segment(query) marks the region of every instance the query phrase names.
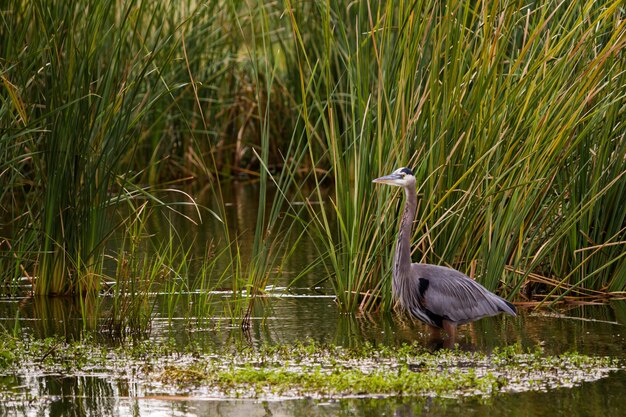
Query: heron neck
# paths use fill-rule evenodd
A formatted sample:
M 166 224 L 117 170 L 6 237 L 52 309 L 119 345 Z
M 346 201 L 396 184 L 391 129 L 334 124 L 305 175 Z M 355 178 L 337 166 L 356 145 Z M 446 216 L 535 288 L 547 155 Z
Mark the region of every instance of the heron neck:
M 406 198 L 398 235 L 394 259 L 394 271 L 393 278 L 394 290 L 399 287 L 401 278 L 408 274 L 411 265 L 410 240 L 412 232 L 412 227 L 415 216 L 417 203 L 416 191 L 414 187 L 405 187 L 404 189 Z

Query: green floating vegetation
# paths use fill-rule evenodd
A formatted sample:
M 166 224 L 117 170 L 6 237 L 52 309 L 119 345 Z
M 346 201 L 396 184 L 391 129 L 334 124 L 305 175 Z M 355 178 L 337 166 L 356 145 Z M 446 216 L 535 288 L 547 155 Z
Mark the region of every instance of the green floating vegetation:
M 57 339 L 32 340 L 28 338 L 3 337 L 0 343 L 0 376 L 33 377 L 59 374 L 108 375 L 138 384 L 143 395 L 187 395 L 216 398 L 322 398 L 397 396 L 458 397 L 474 396 L 487 397 L 501 393 L 569 387 L 606 377 L 611 371 L 625 369 L 616 359 L 571 353 L 560 355 L 547 355 L 540 349 L 525 352 L 519 345 L 509 346 L 489 353 L 444 350 L 433 353 L 418 345 L 404 345 L 397 347 L 364 345 L 358 348 L 348 348 L 311 342 L 253 348 L 245 347 L 208 351 L 192 346 L 181 348 L 168 341 L 140 341 L 128 345 L 111 348 L 96 343 L 90 338 L 75 342 L 67 342 Z M 8 389 L 0 385 L 0 393 Z
M 570 387 L 585 381 L 596 380 L 621 367 L 616 360 L 605 357 L 592 357 L 575 353 L 554 356 L 546 355 L 540 350 L 524 352 L 517 344 L 489 354 L 448 349 L 433 354 L 417 345 L 404 345 L 400 347 L 375 347 L 368 345 L 360 349 L 347 349 L 335 346 L 323 346 L 312 343 L 241 351 L 234 354 L 200 359 L 189 364 L 167 366 L 158 377 L 164 385 L 186 387 L 193 385 L 201 392 L 209 387 L 211 394 L 228 397 L 319 397 L 323 398 L 353 396 L 487 396 L 499 393 L 549 389 L 566 386 Z

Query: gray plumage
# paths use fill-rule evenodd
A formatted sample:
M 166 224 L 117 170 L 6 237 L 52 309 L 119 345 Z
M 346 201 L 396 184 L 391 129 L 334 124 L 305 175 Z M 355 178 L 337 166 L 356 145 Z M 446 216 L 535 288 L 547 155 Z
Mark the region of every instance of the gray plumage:
M 457 325 L 473 321 L 485 317 L 504 313 L 516 316 L 516 310 L 512 304 L 491 292 L 459 271 L 442 266 L 418 263 L 412 263 L 410 252 L 410 236 L 417 205 L 417 199 L 415 187 L 416 183 L 413 173 L 407 168 L 400 168 L 389 175 L 376 179 L 372 182 L 401 186 L 405 192 L 406 200 L 400 225 L 394 257 L 394 263 L 392 287 L 394 298 L 413 316 L 431 326 L 445 329 L 453 339 Z

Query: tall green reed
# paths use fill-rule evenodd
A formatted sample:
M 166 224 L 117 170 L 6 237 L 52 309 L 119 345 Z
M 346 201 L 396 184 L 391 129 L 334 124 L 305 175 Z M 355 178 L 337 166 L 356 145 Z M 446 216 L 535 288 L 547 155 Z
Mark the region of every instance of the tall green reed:
M 217 33 L 219 16 L 212 17 L 203 9 L 212 5 L 186 2 L 171 5 L 134 1 L 123 4 L 84 1 L 72 3 L 34 1 L 12 5 L 1 27 L 3 43 L 2 80 L 9 97 L 2 100 L 3 130 L 0 140 L 3 157 L 3 179 L 7 184 L 0 197 L 10 209 L 11 229 L 5 242 L 20 268 L 14 268 L 9 280 L 25 275 L 36 278 L 33 283 L 36 294 L 68 294 L 98 291 L 102 275 L 102 264 L 106 243 L 124 223 L 114 221 L 120 203 L 132 199 L 150 200 L 157 204 L 162 204 L 141 181 L 159 182 L 167 168 L 161 168 L 163 160 L 175 154 L 171 149 L 185 149 L 180 159 L 189 158 L 195 117 L 185 113 L 194 96 L 185 65 L 180 65 L 182 32 L 194 29 L 183 49 L 190 54 L 202 50 L 223 52 L 223 36 Z M 219 79 L 223 67 L 208 53 L 192 54 L 197 64 L 208 63 L 202 75 Z
M 414 260 L 453 265 L 510 297 L 550 290 L 558 297 L 583 291 L 622 291 L 626 283 L 622 205 L 624 201 L 624 13 L 618 1 L 549 2 L 542 4 L 520 1 L 477 3 L 468 1 L 328 2 L 283 3 L 229 1 L 104 4 L 85 0 L 74 4 L 24 2 L 13 8 L 0 27 L 3 52 L 0 151 L 2 156 L 0 200 L 12 220 L 2 247 L 8 248 L 3 275 L 13 283 L 20 276 L 36 277 L 38 293 L 96 291 L 101 277 L 104 244 L 121 223 L 110 222 L 106 211 L 129 199 L 153 199 L 145 185 L 184 178 L 206 181 L 218 205 L 216 215 L 225 222 L 219 240 L 229 255 L 228 270 L 219 275 L 232 282 L 235 315 L 240 316 L 242 290 L 258 295 L 293 250 L 282 236 L 293 231 L 281 213 L 288 212 L 314 236 L 343 310 L 391 308 L 390 272 L 399 196 L 395 190 L 374 188 L 370 180 L 403 164 L 413 168 L 418 178 L 420 199 L 414 237 Z M 242 252 L 239 232 L 233 234 L 219 181 L 241 171 L 258 177 L 260 196 L 250 260 Z M 311 225 L 294 198 L 305 203 Z M 313 182 L 313 194 L 300 184 Z
M 465 1 L 443 2 L 412 1 L 393 5 L 373 2 L 346 5 L 339 2 L 318 3 L 314 6 L 290 5 L 293 42 L 297 49 L 303 112 L 313 164 L 327 166 L 336 192 L 329 208 L 338 219 L 333 225 L 322 211 L 314 226 L 330 257 L 329 273 L 343 309 L 369 308 L 368 295 L 381 298 L 389 306 L 390 250 L 395 232 L 396 203 L 389 200 L 389 190 L 373 190 L 371 179 L 404 164 L 414 167 L 419 183 L 420 201 L 414 238 L 416 260 L 451 265 L 479 278 L 487 287 L 511 296 L 532 285 L 529 274 L 554 275 L 578 289 L 597 281 L 594 289 L 624 289 L 623 216 L 606 206 L 617 207 L 624 197 L 622 176 L 624 171 L 623 126 L 623 52 L 625 25 L 619 2 L 551 2 L 541 5 L 523 2 L 478 3 Z M 594 262 L 582 254 L 594 252 Z
M 30 174 L 31 185 L 38 188 L 36 205 L 22 215 L 32 218 L 27 227 L 35 233 L 37 256 L 34 290 L 36 294 L 62 294 L 94 291 L 99 287 L 103 242 L 111 230 L 107 225 L 105 210 L 112 200 L 124 197 L 124 174 L 116 170 L 123 154 L 130 150 L 127 134 L 131 131 L 138 90 L 132 88 L 133 78 L 145 74 L 149 59 L 128 67 L 119 60 L 120 52 L 128 47 L 121 32 L 131 24 L 128 10 L 122 15 L 116 15 L 112 4 L 91 4 L 85 20 L 84 8 L 56 4 L 50 5 L 40 2 L 32 2 L 14 10 L 10 23 L 24 19 L 20 35 L 31 56 L 10 56 L 4 77 L 13 79 L 22 89 L 23 111 L 29 120 L 21 134 L 28 137 L 28 146 L 32 152 Z M 3 29 L 10 33 L 21 28 L 12 26 Z M 24 76 L 22 70 L 34 71 Z M 8 126 L 18 131 L 19 126 Z M 123 65 L 128 72 L 124 77 Z
M 15 257 L 26 256 L 25 268 L 18 259 L 7 281 L 14 282 L 28 270 L 38 294 L 95 293 L 106 276 L 102 264 L 109 257 L 116 261 L 114 284 L 102 290 L 114 296 L 109 328 L 117 332 L 146 329 L 154 312 L 149 295 L 159 288 L 169 294 L 167 314 L 171 314 L 181 292 L 192 290 L 187 285 L 199 285 L 205 291 L 228 280 L 234 295 L 227 314 L 242 317 L 251 297 L 262 293 L 270 278 L 293 253 L 284 238 L 291 230 L 281 213 L 297 177 L 295 173 L 304 155 L 304 143 L 289 142 L 291 118 L 275 119 L 272 112 L 284 113 L 287 107 L 284 80 L 275 81 L 284 64 L 274 54 L 282 39 L 271 29 L 280 19 L 280 10 L 270 5 L 234 1 L 178 2 L 168 4 L 133 1 L 121 5 L 84 1 L 73 4 L 54 1 L 49 9 L 43 2 L 25 3 L 2 27 L 7 36 L 6 63 L 2 75 L 11 97 L 3 102 L 2 111 L 10 114 L 10 134 L 1 136 L 8 182 L 16 192 L 25 176 L 32 190 L 21 190 L 27 206 L 13 218 L 23 217 L 6 241 Z M 227 271 L 217 272 L 217 282 L 206 276 L 216 265 L 201 267 L 196 280 L 189 277 L 187 251 L 170 253 L 179 244 L 171 240 L 156 250 L 148 250 L 142 216 L 154 206 L 162 205 L 156 184 L 182 179 L 206 179 L 217 206 L 215 216 L 222 220 L 222 234 L 215 236 L 221 258 L 228 254 Z M 258 173 L 260 198 L 251 256 L 242 253 L 239 233 L 233 235 L 220 181 L 238 171 Z M 121 247 L 107 249 L 112 236 L 123 235 Z M 281 190 L 269 202 L 268 187 Z M 7 188 L 2 201 L 15 199 Z M 276 176 L 276 164 L 288 167 Z M 32 84 L 33 73 L 41 78 Z

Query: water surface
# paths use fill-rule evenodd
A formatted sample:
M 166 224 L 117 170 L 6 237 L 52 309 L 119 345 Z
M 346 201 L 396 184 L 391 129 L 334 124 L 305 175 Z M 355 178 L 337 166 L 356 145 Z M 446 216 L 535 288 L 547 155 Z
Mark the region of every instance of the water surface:
M 105 373 L 87 372 L 77 375 L 40 375 L 26 371 L 19 375 L 0 375 L 0 396 L 10 391 L 24 394 L 28 400 L 0 404 L 0 415 L 31 416 L 299 416 L 540 416 L 566 415 L 570 417 L 595 416 L 624 416 L 623 399 L 626 394 L 626 372 L 612 372 L 609 377 L 570 388 L 496 395 L 488 399 L 366 398 L 241 400 L 185 396 L 149 397 L 140 384 Z M 154 316 L 148 337 L 159 339 L 175 338 L 181 348 L 191 342 L 210 348 L 236 343 L 247 343 L 253 346 L 311 340 L 351 347 L 366 343 L 392 345 L 417 342 L 431 349 L 441 348 L 441 341 L 431 339 L 424 326 L 391 314 L 349 315 L 340 313 L 328 288 L 309 289 L 322 277 L 323 271 L 315 270 L 294 286 L 287 289 L 291 277 L 314 261 L 315 251 L 310 242 L 301 242 L 298 254 L 287 263 L 283 272 L 272 284 L 267 296 L 256 302 L 249 332 L 243 332 L 237 320 L 224 319 L 221 313 L 233 296 L 227 291 L 213 294 L 215 314 L 207 318 L 196 318 L 183 307 L 204 302 L 197 290 L 181 294 L 173 306 L 168 295 L 154 294 Z M 626 360 L 626 301 L 617 301 L 606 305 L 585 305 L 538 311 L 520 309 L 518 317 L 493 317 L 460 327 L 458 341 L 461 349 L 488 352 L 495 348 L 516 344 L 533 349 L 540 345 L 548 355 L 574 351 L 590 355 L 602 355 Z M 98 344 L 113 345 L 117 343 L 104 332 L 107 323 L 97 312 L 106 311 L 111 301 L 103 298 L 91 314 L 90 307 L 69 298 L 0 297 L 0 325 L 36 337 L 61 336 L 70 340 L 79 340 L 85 332 L 96 335 Z M 239 187 L 224 187 L 231 235 L 242 236 L 242 250 L 249 251 L 256 218 L 256 188 L 252 185 L 243 190 Z M 219 241 L 219 223 L 206 216 L 204 223 L 190 231 L 188 239 L 197 242 Z M 197 244 L 195 256 L 202 257 L 207 246 Z
M 97 416 L 106 415 L 257 416 L 271 415 L 292 416 L 373 416 L 456 415 L 531 416 L 567 414 L 573 417 L 597 415 L 612 416 L 623 415 L 623 397 L 626 392 L 626 372 L 618 371 L 603 379 L 571 388 L 563 388 L 541 392 L 503 394 L 487 399 L 465 399 L 435 400 L 420 398 L 354 398 L 334 400 L 306 399 L 236 400 L 196 397 L 147 397 L 140 384 L 135 385 L 114 375 L 100 374 L 0 377 L 0 387 L 28 393 L 32 401 L 0 405 L 2 415 Z M 312 340 L 346 346 L 356 346 L 365 342 L 392 345 L 416 341 L 433 349 L 439 348 L 421 324 L 404 321 L 392 315 L 357 316 L 340 314 L 332 297 L 314 295 L 304 289 L 289 292 L 277 291 L 256 306 L 249 333 L 244 333 L 237 324 L 220 318 L 196 322 L 188 317 L 156 318 L 150 336 L 154 338 L 166 338 L 174 335 L 181 347 L 192 341 L 210 346 L 232 343 L 249 343 L 255 345 Z M 626 338 L 622 312 L 626 311 L 626 302 L 615 302 L 605 306 L 581 306 L 557 313 L 522 311 L 517 318 L 503 317 L 488 318 L 460 328 L 459 343 L 462 349 L 490 352 L 493 348 L 518 343 L 528 347 L 542 346 L 547 354 L 557 354 L 571 351 L 626 359 Z M 0 300 L 0 323 L 6 328 L 15 327 L 17 319 L 24 333 L 40 337 L 61 334 L 70 338 L 79 337 L 84 325 L 78 307 L 67 300 L 22 298 Z M 101 343 L 112 343 L 104 337 Z

